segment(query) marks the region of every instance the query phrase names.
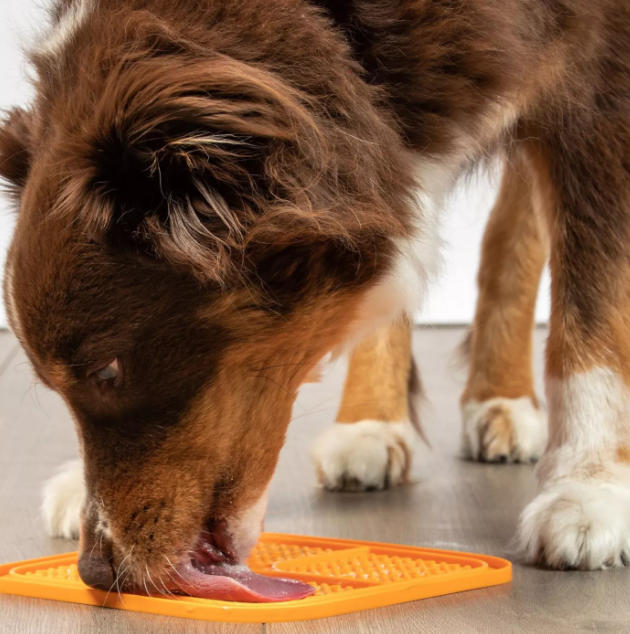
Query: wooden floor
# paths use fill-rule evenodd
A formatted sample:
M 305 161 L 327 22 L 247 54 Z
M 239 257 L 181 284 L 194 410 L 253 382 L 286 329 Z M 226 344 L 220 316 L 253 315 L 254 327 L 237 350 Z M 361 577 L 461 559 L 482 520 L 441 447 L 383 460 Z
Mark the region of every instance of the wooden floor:
M 416 460 L 413 485 L 387 492 L 358 494 L 330 494 L 317 489 L 307 453 L 315 436 L 333 420 L 343 377 L 342 363 L 332 368 L 321 385 L 305 386 L 295 407 L 295 415 L 274 481 L 266 524 L 267 530 L 346 538 L 384 541 L 513 557 L 511 542 L 520 509 L 534 495 L 533 467 L 512 465 L 490 466 L 467 463 L 457 458 L 459 423 L 457 403 L 464 379 L 453 361 L 452 352 L 462 337 L 462 329 L 423 329 L 416 332 L 416 352 L 428 395 L 424 419 L 433 450 L 426 449 Z M 630 570 L 586 573 L 544 571 L 516 565 L 512 585 L 439 598 L 313 622 L 258 625 L 229 625 L 201 623 L 0 595 L 0 633 L 126 634 L 223 632 L 280 634 L 389 633 L 489 633 L 534 632 L 538 634 L 589 632 L 630 632 Z M 70 551 L 77 544 L 45 538 L 38 512 L 41 485 L 60 463 L 77 455 L 71 420 L 59 398 L 34 383 L 25 358 L 10 334 L 0 333 L 0 563 Z M 540 378 L 544 331 L 537 331 L 537 374 Z

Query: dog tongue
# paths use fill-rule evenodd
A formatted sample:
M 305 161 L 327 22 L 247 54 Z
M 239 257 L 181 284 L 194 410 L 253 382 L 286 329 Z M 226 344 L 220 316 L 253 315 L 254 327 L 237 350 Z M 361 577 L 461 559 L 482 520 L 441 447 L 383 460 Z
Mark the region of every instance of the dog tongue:
M 305 598 L 313 594 L 315 590 L 312 586 L 295 580 L 268 577 L 254 573 L 245 566 L 225 564 L 212 564 L 203 566 L 203 572 L 189 562 L 178 567 L 177 585 L 178 589 L 194 597 L 219 600 L 245 602 L 274 602 L 296 600 Z

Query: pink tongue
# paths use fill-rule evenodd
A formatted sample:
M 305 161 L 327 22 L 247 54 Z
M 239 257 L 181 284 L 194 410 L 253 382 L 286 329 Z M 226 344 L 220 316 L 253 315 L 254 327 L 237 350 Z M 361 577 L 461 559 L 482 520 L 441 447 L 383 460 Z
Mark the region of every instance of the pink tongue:
M 194 597 L 219 600 L 245 602 L 276 602 L 302 599 L 313 594 L 315 590 L 312 586 L 295 580 L 268 577 L 254 573 L 245 566 L 239 565 L 217 564 L 204 566 L 204 572 L 200 571 L 188 562 L 177 569 L 181 576 L 176 577 L 178 589 Z

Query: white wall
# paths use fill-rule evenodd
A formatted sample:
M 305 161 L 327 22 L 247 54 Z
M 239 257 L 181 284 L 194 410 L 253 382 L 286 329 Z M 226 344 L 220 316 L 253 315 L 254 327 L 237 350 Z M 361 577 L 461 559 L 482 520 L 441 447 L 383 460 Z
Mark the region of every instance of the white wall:
M 472 322 L 477 295 L 476 278 L 479 264 L 480 246 L 487 219 L 496 197 L 500 176 L 499 172 L 491 174 L 482 173 L 458 187 L 451 197 L 442 224 L 442 234 L 445 240 L 443 274 L 431 290 L 426 307 L 420 316 L 420 322 L 430 324 L 464 324 Z M 545 271 L 540 290 L 536 313 L 537 322 L 542 323 L 547 321 L 550 308 L 548 271 Z
M 45 3 L 41 0 L 0 0 L 0 109 L 5 109 L 11 106 L 27 103 L 31 94 L 31 87 L 27 80 L 27 70 L 22 48 L 33 36 L 44 20 L 45 13 L 41 5 Z M 13 215 L 4 196 L 0 194 L 0 266 L 2 269 L 13 225 Z M 6 326 L 6 319 L 3 302 L 0 302 L 0 327 Z
M 478 265 L 479 247 L 488 212 L 496 194 L 496 182 L 485 176 L 481 176 L 455 191 L 443 221 L 443 234 L 446 242 L 445 263 L 441 280 L 433 289 L 426 307 L 420 318 L 423 323 L 449 324 L 469 323 L 474 313 L 476 294 L 475 278 Z M 42 23 L 44 14 L 42 6 L 47 0 L 0 0 L 0 109 L 28 102 L 31 90 L 26 77 L 27 70 L 20 47 L 31 38 Z M 13 219 L 6 200 L 0 194 L 0 264 L 3 262 L 10 237 Z M 545 321 L 549 312 L 548 289 L 548 279 L 544 280 L 537 310 L 538 321 Z M 0 327 L 6 326 L 5 310 L 0 305 Z

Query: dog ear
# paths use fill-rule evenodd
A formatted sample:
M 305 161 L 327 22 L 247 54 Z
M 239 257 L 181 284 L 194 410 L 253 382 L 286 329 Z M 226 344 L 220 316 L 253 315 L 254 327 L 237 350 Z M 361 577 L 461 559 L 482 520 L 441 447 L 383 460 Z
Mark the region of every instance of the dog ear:
M 7 189 L 11 196 L 17 199 L 21 194 L 29 173 L 31 157 L 31 114 L 19 107 L 8 111 L 0 124 L 0 177 L 7 182 Z
M 128 248 L 193 270 L 200 278 L 224 281 L 234 263 L 243 261 L 243 252 L 252 238 L 278 229 L 277 219 L 283 215 L 285 231 L 302 222 L 295 209 L 306 210 L 312 205 L 308 184 L 314 182 L 325 153 L 315 120 L 294 91 L 269 74 L 236 61 L 225 59 L 174 66 L 164 58 L 158 63 L 139 63 L 112 74 L 94 115 L 94 127 L 87 140 L 83 190 L 91 193 L 93 201 L 81 216 L 93 238 L 105 240 L 116 248 Z

